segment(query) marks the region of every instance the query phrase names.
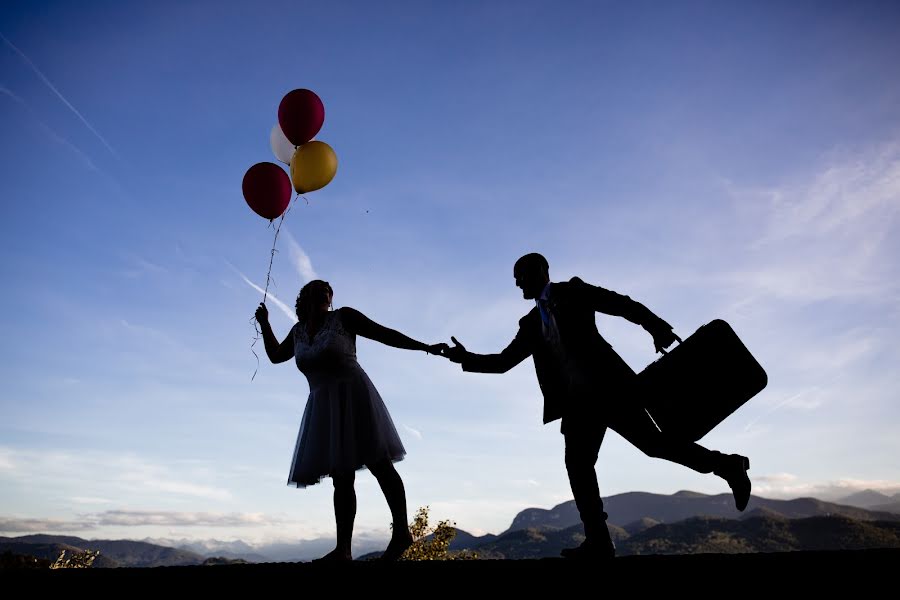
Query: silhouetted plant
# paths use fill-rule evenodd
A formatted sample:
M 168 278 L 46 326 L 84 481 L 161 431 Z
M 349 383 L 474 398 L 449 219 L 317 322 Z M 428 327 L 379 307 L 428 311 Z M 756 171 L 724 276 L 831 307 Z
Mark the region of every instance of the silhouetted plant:
M 62 550 L 55 562 L 50 565 L 50 569 L 77 568 L 90 568 L 95 560 L 100 554 L 99 550 L 93 552 L 89 550 L 81 553 L 74 553 L 68 558 L 66 558 L 66 550 Z
M 418 509 L 413 522 L 409 527 L 414 543 L 401 555 L 401 560 L 419 561 L 430 560 L 471 560 L 479 558 L 476 553 L 469 551 L 450 552 L 449 546 L 456 534 L 455 523 L 448 520 L 442 520 L 434 527 L 429 527 L 429 507 L 425 506 Z

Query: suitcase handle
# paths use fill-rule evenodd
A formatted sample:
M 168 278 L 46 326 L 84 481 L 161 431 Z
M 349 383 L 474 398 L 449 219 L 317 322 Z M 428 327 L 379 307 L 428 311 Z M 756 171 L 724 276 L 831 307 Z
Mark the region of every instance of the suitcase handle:
M 679 337 L 673 333 L 674 336 L 679 345 L 683 343 L 683 342 L 680 337 Z M 667 355 L 668 351 L 664 348 L 661 347 L 659 350 L 663 355 Z

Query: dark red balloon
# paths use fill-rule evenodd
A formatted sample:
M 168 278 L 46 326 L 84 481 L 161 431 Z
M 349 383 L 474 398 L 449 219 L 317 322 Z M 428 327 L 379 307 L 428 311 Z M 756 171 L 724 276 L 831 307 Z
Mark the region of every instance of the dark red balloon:
M 289 205 L 292 189 L 290 178 L 280 166 L 269 162 L 262 162 L 254 165 L 247 171 L 243 179 L 242 186 L 244 198 L 252 210 L 264 218 L 272 220 L 282 215 Z
M 278 120 L 282 130 L 289 141 L 297 147 L 311 140 L 320 130 L 324 122 L 324 106 L 320 98 L 313 91 L 306 89 L 295 89 L 284 96 L 278 108 Z

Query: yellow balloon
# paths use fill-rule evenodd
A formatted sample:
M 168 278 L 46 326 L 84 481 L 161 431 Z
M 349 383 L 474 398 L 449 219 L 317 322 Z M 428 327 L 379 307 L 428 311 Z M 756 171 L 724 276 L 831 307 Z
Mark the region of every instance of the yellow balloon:
M 295 151 L 291 160 L 290 167 L 291 181 L 297 193 L 305 193 L 320 189 L 327 185 L 335 176 L 338 163 L 336 155 L 332 148 L 326 143 L 319 141 L 311 141 L 298 147 Z

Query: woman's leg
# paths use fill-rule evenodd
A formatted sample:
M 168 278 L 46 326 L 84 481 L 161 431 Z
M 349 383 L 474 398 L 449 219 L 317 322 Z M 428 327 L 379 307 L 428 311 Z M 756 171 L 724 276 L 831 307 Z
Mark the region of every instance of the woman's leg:
M 355 490 L 355 473 L 351 472 L 339 475 L 333 475 L 334 493 L 333 497 L 337 534 L 337 542 L 335 550 L 318 560 L 352 560 L 351 548 L 352 532 L 357 506 Z
M 390 460 L 386 460 L 372 465 L 367 465 L 369 469 L 376 478 L 384 494 L 392 515 L 392 537 L 387 549 L 382 556 L 382 560 L 397 560 L 412 543 L 412 538 L 408 529 L 407 518 L 407 506 L 404 485 L 400 476 Z

